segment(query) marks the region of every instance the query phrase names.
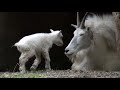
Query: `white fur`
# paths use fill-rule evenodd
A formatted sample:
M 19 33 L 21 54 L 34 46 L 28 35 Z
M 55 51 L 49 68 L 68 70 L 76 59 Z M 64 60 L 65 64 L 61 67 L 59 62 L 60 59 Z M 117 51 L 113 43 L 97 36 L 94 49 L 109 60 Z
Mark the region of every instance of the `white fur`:
M 113 16 L 109 15 L 105 15 L 101 16 L 98 16 L 88 17 L 85 22 L 85 26 L 90 28 L 93 33 L 93 40 L 90 41 L 92 42 L 91 44 L 88 48 L 84 49 L 82 49 L 76 53 L 71 56 L 70 57 L 70 61 L 71 59 L 73 63 L 72 68 L 74 70 L 101 70 L 112 71 L 116 71 L 120 70 L 120 57 L 119 52 L 116 51 L 116 40 L 117 34 L 116 36 L 117 30 L 117 28 L 115 23 L 114 20 Z M 81 32 L 79 31 L 81 30 L 76 30 L 77 33 Z M 70 48 L 71 44 L 68 45 L 70 46 L 66 48 Z M 69 51 L 70 53 L 70 50 Z
M 50 64 L 49 49 L 52 48 L 52 45 L 55 44 L 58 46 L 62 46 L 63 45 L 62 36 L 63 38 L 61 31 L 54 31 L 51 29 L 50 28 L 51 33 L 38 33 L 26 36 L 22 38 L 19 42 L 15 43 L 14 47 L 15 46 L 16 46 L 19 52 L 20 50 L 21 54 L 21 55 L 19 59 L 20 66 L 19 69 L 22 73 L 26 72 L 25 64 L 31 57 L 35 55 L 36 56 L 36 60 L 35 58 L 33 65 L 31 66 L 31 70 L 35 70 L 41 61 L 41 54 L 45 59 L 45 68 L 47 69 L 51 69 Z

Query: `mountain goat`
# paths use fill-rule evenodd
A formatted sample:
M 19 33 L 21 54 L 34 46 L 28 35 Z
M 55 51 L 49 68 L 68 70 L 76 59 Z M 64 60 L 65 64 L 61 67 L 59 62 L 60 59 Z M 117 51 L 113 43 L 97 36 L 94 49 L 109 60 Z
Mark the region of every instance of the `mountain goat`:
M 51 69 L 50 62 L 49 51 L 51 47 L 52 49 L 52 45 L 54 44 L 58 46 L 62 46 L 63 44 L 63 39 L 62 41 L 63 36 L 61 30 L 54 31 L 51 29 L 50 28 L 51 33 L 38 33 L 26 36 L 22 38 L 19 42 L 15 43 L 14 47 L 15 46 L 16 46 L 18 50 L 21 54 L 21 56 L 19 58 L 19 65 L 20 63 L 19 69 L 21 73 L 25 73 L 26 71 L 25 64 L 29 59 L 35 55 L 36 59 L 35 59 L 33 64 L 32 65 L 30 69 L 33 70 L 35 70 L 37 68 L 41 61 L 41 54 L 44 57 L 45 61 L 45 69 L 49 69 L 49 70 Z
M 91 17 L 89 12 L 87 12 L 84 17 L 80 25 L 79 17 L 79 13 L 77 13 L 77 25 L 70 24 L 77 29 L 74 32 L 74 36 L 67 47 L 65 49 L 65 53 L 67 57 L 71 60 L 73 64 L 71 68 L 73 69 L 71 70 L 100 70 L 111 71 L 115 71 L 120 70 L 120 56 L 118 52 L 117 51 L 116 44 L 116 40 L 117 34 L 116 36 L 117 30 L 117 28 L 114 19 L 112 15 L 105 15 L 99 16 L 94 14 L 90 14 L 92 15 Z

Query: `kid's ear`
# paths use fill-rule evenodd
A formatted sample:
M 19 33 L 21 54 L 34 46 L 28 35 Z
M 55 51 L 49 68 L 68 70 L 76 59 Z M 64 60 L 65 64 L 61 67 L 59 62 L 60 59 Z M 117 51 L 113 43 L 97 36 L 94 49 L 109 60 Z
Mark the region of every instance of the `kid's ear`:
M 51 33 L 55 31 L 52 29 L 50 29 Z
M 60 30 L 60 33 L 62 33 L 62 30 Z
M 63 37 L 62 32 L 62 30 L 59 30 L 61 31 L 57 34 L 62 37 Z

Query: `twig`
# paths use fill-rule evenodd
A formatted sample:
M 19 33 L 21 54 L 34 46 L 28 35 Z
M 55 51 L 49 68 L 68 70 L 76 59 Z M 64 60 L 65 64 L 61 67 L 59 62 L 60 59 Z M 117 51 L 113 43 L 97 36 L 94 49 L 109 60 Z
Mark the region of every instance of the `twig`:
M 19 67 L 19 63 L 17 63 L 14 68 L 13 72 L 14 72 L 18 64 Z

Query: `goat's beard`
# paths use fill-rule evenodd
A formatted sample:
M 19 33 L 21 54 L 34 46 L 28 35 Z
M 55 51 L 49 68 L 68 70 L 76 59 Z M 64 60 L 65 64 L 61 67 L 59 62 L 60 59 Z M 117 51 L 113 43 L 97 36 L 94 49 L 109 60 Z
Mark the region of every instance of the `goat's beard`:
M 74 61 L 77 57 L 77 53 L 73 53 L 75 54 L 72 54 L 68 56 L 66 55 L 68 59 L 69 57 L 69 59 L 73 64 L 74 62 Z

